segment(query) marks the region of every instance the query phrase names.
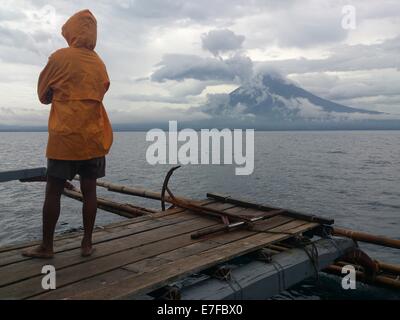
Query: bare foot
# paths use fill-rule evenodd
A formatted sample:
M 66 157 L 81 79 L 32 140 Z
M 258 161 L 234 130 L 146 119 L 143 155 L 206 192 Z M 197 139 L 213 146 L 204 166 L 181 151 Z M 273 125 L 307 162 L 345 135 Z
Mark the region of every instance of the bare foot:
M 49 259 L 53 258 L 54 255 L 53 250 L 48 249 L 44 248 L 42 245 L 37 247 L 25 250 L 22 253 L 23 256 L 28 257 L 44 259 Z
M 95 247 L 94 249 L 91 245 L 89 246 L 82 246 L 81 249 L 81 256 L 84 257 L 88 257 L 92 255 L 94 253 L 95 249 Z
M 84 257 L 88 257 L 92 255 L 95 250 L 92 245 L 92 242 L 90 238 L 83 237 L 81 244 L 81 256 Z

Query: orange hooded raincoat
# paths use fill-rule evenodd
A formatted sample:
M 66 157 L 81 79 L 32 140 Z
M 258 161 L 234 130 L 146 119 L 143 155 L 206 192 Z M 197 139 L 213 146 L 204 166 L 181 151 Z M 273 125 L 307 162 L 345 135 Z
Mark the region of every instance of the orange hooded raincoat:
M 58 50 L 51 55 L 46 66 L 40 75 L 38 83 L 38 92 L 39 100 L 46 105 L 52 102 L 48 126 L 49 135 L 46 155 L 48 159 L 71 160 L 85 160 L 103 156 L 107 154 L 111 146 L 113 139 L 112 129 L 106 112 L 102 102 L 103 98 L 109 87 L 110 83 L 105 65 L 94 50 L 97 37 L 97 23 L 95 18 L 89 10 L 83 10 L 73 15 L 62 27 L 62 34 L 68 43 L 69 47 Z

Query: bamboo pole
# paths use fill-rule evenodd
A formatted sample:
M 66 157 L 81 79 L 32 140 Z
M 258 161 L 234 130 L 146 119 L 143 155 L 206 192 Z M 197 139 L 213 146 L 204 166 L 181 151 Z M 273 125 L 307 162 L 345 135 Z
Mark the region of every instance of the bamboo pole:
M 374 261 L 378 264 L 379 271 L 383 271 L 391 273 L 391 274 L 400 276 L 400 265 L 391 264 L 382 262 L 377 260 Z M 352 264 L 352 263 L 344 261 L 337 261 L 336 264 L 342 266 L 350 264 Z
M 106 181 L 98 180 L 97 182 L 97 186 L 103 187 L 110 191 L 129 195 L 142 197 L 144 198 L 156 200 L 161 200 L 161 193 L 146 189 L 134 187 L 129 187 L 122 185 L 114 184 Z M 197 206 L 201 206 L 201 202 L 195 200 L 180 196 L 175 196 L 175 199 L 179 201 L 188 201 L 192 205 Z M 175 204 L 175 200 L 169 196 L 165 194 L 165 202 L 172 203 L 170 204 Z
M 245 220 L 245 219 L 233 214 L 229 214 L 228 212 L 224 212 L 211 208 L 204 208 L 200 202 L 190 199 L 182 197 L 172 197 L 165 195 L 165 201 L 185 209 L 201 214 L 205 214 L 209 216 L 213 216 L 219 218 L 224 216 L 236 220 Z M 156 200 L 161 200 L 161 194 L 153 191 L 140 188 L 130 187 L 119 185 L 113 184 L 105 181 L 99 180 L 96 185 L 106 188 L 110 191 L 131 195 L 143 197 Z M 252 219 L 248 219 L 249 221 Z
M 323 218 L 312 215 L 303 214 L 289 210 L 272 207 L 268 207 L 254 204 L 230 198 L 228 201 L 225 196 L 224 201 L 230 203 L 247 207 L 253 207 L 260 210 L 265 211 L 281 210 L 281 213 L 288 216 L 299 219 L 327 224 L 333 223 L 333 220 Z M 98 180 L 96 185 L 106 188 L 110 191 L 152 199 L 157 200 L 161 200 L 161 194 L 153 191 L 140 188 L 123 186 L 124 185 L 119 185 L 100 180 Z M 179 206 L 181 205 L 188 209 L 195 211 L 199 210 L 204 211 L 204 208 L 199 208 L 199 204 L 191 199 L 176 196 L 174 200 L 166 194 L 165 201 Z M 219 201 L 222 201 L 217 195 L 209 193 L 206 195 Z M 207 208 L 207 211 L 211 211 L 208 213 L 222 214 L 211 208 Z M 238 216 L 232 216 L 232 218 L 238 219 Z M 229 216 L 226 212 L 223 214 Z
M 382 262 L 381 261 L 377 261 L 379 268 L 382 270 L 388 271 L 394 274 L 400 275 L 400 265 L 396 265 Z
M 378 236 L 362 232 L 355 231 L 348 229 L 334 227 L 332 230 L 332 234 L 334 235 L 347 237 L 352 239 L 358 241 L 375 244 L 387 247 L 390 247 L 400 249 L 400 240 L 388 238 L 383 236 Z
M 127 187 L 128 186 L 119 185 L 100 180 L 98 180 L 97 183 L 98 186 L 103 187 L 111 191 L 125 194 L 143 197 L 145 198 L 157 200 L 161 200 L 161 194 L 157 192 L 152 191 L 141 188 Z
M 365 273 L 360 271 L 356 271 L 356 279 L 360 279 L 359 280 L 368 284 L 372 284 L 396 289 L 400 289 L 400 280 L 383 275 L 378 275 L 373 279 L 367 282 L 366 279 Z M 335 265 L 331 265 L 326 268 L 322 270 L 324 272 L 337 275 L 342 275 L 342 267 L 340 266 Z
M 120 215 L 124 217 L 131 218 L 148 214 L 156 212 L 153 210 L 139 207 L 128 204 L 123 204 L 112 201 L 107 199 L 101 198 L 97 198 L 97 204 L 98 208 Z M 77 190 L 64 189 L 63 194 L 69 197 L 79 201 L 83 201 L 83 197 L 82 193 Z

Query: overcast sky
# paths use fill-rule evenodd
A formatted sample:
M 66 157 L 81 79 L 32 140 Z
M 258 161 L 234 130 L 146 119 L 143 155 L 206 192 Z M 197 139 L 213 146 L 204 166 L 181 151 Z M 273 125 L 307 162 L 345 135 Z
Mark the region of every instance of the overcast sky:
M 37 78 L 51 52 L 67 45 L 60 32 L 62 25 L 71 14 L 83 9 L 90 9 L 98 21 L 98 41 L 96 49 L 106 64 L 111 81 L 111 88 L 105 99 L 105 104 L 113 123 L 138 122 L 167 119 L 199 119 L 205 116 L 200 112 L 181 112 L 186 109 L 204 104 L 209 94 L 228 93 L 258 72 L 277 72 L 318 95 L 349 106 L 400 114 L 400 0 L 343 1 L 335 0 L 116 0 L 85 1 L 81 0 L 57 1 L 30 0 L 0 0 L 0 124 L 46 125 L 49 107 L 40 104 L 36 95 Z M 346 4 L 354 6 L 356 16 L 355 29 L 342 28 L 343 8 Z

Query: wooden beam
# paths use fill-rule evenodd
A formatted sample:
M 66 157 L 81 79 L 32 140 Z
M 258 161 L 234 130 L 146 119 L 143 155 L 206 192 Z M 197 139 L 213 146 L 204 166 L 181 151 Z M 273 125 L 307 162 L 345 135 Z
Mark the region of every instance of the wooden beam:
M 357 280 L 364 282 L 371 285 L 375 285 L 379 286 L 398 290 L 399 288 L 400 290 L 400 281 L 397 277 L 393 277 L 393 278 L 386 275 L 377 275 L 375 278 L 367 280 L 366 274 L 364 272 L 356 270 L 356 276 Z M 327 273 L 334 274 L 340 276 L 342 276 L 342 267 L 340 266 L 335 265 L 331 265 L 326 268 L 323 271 Z
M 114 213 L 127 218 L 133 218 L 139 216 L 146 215 L 151 213 L 155 213 L 156 211 L 127 204 L 123 204 L 112 201 L 108 199 L 97 197 L 97 207 L 106 211 Z M 79 190 L 74 190 L 64 189 L 63 194 L 68 197 L 83 202 L 83 195 Z
M 335 227 L 332 230 L 332 234 L 334 235 L 347 237 L 352 239 L 358 241 L 374 244 L 379 245 L 386 247 L 390 247 L 400 249 L 400 240 L 396 239 L 392 239 L 387 237 L 369 234 L 370 233 L 361 232 L 343 228 L 339 228 Z
M 207 193 L 207 198 L 209 198 L 220 201 L 230 203 L 244 207 L 247 207 L 257 209 L 262 211 L 281 210 L 279 209 L 286 211 L 281 214 L 306 221 L 319 223 L 324 224 L 332 225 L 334 222 L 334 220 L 314 215 L 306 214 L 295 211 L 289 209 L 285 209 L 276 207 L 269 205 L 262 205 L 239 199 L 236 199 L 226 195 L 222 195 L 213 193 Z

